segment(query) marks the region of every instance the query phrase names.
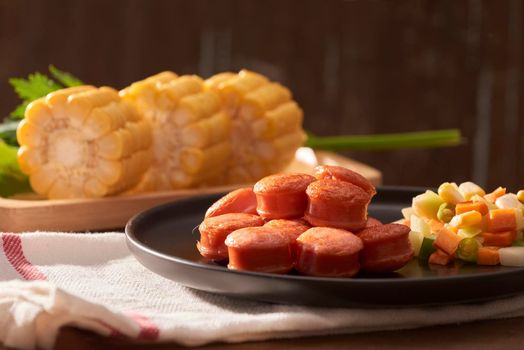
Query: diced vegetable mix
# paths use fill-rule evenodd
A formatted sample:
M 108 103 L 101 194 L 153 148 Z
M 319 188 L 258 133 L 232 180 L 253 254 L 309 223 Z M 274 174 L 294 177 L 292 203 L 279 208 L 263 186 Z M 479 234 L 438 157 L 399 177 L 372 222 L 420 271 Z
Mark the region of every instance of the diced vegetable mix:
M 416 256 L 420 261 L 431 264 L 448 265 L 456 259 L 469 263 L 484 265 L 524 266 L 524 189 L 516 193 L 507 193 L 506 188 L 500 187 L 489 193 L 473 182 L 465 182 L 459 185 L 446 182 L 439 187 L 437 193 L 429 190 L 413 198 L 412 207 L 402 209 L 405 224 L 411 227 L 409 238 Z

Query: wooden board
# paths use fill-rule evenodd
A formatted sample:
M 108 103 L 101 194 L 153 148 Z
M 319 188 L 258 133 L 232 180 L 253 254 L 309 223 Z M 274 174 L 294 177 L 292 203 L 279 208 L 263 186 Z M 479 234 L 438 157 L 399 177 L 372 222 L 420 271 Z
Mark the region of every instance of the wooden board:
M 225 192 L 242 186 L 243 185 L 224 186 L 149 193 L 137 195 L 119 196 L 96 199 L 52 200 L 29 200 L 0 198 L 0 232 L 10 232 L 19 233 L 33 231 L 91 231 L 122 228 L 131 217 L 142 211 L 155 206 L 175 200 L 196 195 Z M 340 165 L 356 171 L 372 181 L 376 185 L 380 184 L 382 177 L 380 171 L 369 166 L 330 152 L 313 152 L 308 149 L 301 149 L 287 171 L 292 171 L 312 173 L 314 167 L 318 164 Z

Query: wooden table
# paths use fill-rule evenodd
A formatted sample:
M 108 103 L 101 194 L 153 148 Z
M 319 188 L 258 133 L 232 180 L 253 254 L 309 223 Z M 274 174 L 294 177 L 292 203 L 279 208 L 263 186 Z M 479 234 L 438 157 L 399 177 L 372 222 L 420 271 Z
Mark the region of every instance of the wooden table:
M 257 350 L 261 349 L 286 350 L 294 350 L 327 348 L 335 350 L 340 349 L 357 349 L 361 350 L 376 349 L 426 349 L 445 350 L 512 349 L 523 349 L 524 337 L 524 317 L 502 320 L 496 320 L 476 322 L 458 325 L 450 325 L 424 328 L 412 330 L 365 333 L 350 335 L 341 335 L 299 338 L 235 344 L 212 344 L 197 348 L 185 348 L 171 343 L 154 345 L 148 344 L 141 344 L 130 340 L 104 338 L 93 333 L 69 327 L 62 330 L 57 340 L 55 350 L 66 350 L 73 349 L 77 350 L 92 349 L 152 349 L 156 350 L 179 349 L 236 350 Z M 0 345 L 0 350 L 6 349 Z

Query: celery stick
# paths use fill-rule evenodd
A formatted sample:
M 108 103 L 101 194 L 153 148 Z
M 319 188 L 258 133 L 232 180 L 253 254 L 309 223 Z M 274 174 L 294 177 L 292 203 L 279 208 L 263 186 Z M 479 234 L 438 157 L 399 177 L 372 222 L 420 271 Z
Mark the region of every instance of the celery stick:
M 418 256 L 420 261 L 426 262 L 428 261 L 431 254 L 436 251 L 436 249 L 433 245 L 435 238 L 433 237 L 424 237 Z
M 446 130 L 442 130 L 415 132 L 401 133 L 366 135 L 356 135 L 334 136 L 323 137 L 308 135 L 305 146 L 317 149 L 340 150 L 386 150 L 395 149 L 418 148 L 446 147 L 459 145 L 462 140 L 460 131 L 457 129 L 450 129 Z

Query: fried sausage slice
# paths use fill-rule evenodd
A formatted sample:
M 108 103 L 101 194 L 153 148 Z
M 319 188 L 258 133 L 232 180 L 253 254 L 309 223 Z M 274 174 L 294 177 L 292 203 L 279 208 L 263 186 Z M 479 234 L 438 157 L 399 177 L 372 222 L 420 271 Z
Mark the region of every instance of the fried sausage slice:
M 288 236 L 290 242 L 293 258 L 295 259 L 297 252 L 297 247 L 296 240 L 300 235 L 311 227 L 305 220 L 301 219 L 290 220 L 280 219 L 276 219 L 268 222 L 263 226 L 270 227 L 276 229 L 280 232 Z
M 372 217 L 368 216 L 365 227 L 363 229 L 353 232 L 357 235 L 359 235 L 360 232 L 365 229 L 371 227 L 383 225 L 383 223 L 377 219 Z
M 298 237 L 297 242 L 297 254 L 296 269 L 301 273 L 305 275 L 331 277 L 350 277 L 358 273 L 360 267 L 359 260 L 359 253 L 363 248 L 363 243 L 357 236 L 345 230 L 325 227 L 315 227 L 308 230 Z
M 238 270 L 283 274 L 289 272 L 293 267 L 294 263 L 291 251 L 290 240 L 288 236 L 277 229 L 270 227 L 249 227 L 247 228 L 239 229 L 229 234 L 225 242 L 228 249 L 229 261 L 228 268 Z
M 291 220 L 279 219 L 271 220 L 264 225 L 266 227 L 270 227 L 274 228 L 287 235 L 291 241 L 295 241 L 300 235 L 311 227 L 305 220 L 299 219 Z
M 359 187 L 350 183 L 334 179 L 323 179 L 311 183 L 307 188 L 306 193 L 309 199 L 307 208 L 304 217 L 312 226 L 322 226 L 346 229 L 352 231 L 357 231 L 365 227 L 367 222 L 367 209 L 372 196 Z
M 284 173 L 268 176 L 262 179 L 255 184 L 254 189 L 257 199 L 257 211 L 259 215 L 265 219 L 290 219 L 302 217 L 307 205 L 307 197 L 305 192 L 308 185 L 316 180 L 313 176 L 305 174 L 293 173 Z
M 233 191 L 227 194 L 214 203 L 206 212 L 205 217 L 211 217 L 231 213 L 242 213 L 257 214 L 256 210 L 257 200 L 252 188 L 242 188 Z
M 197 244 L 197 248 L 201 255 L 211 260 L 218 261 L 226 260 L 228 257 L 228 251 L 224 242 L 227 236 L 232 232 L 238 229 L 247 227 L 262 226 L 264 223 L 263 219 L 256 215 L 243 213 L 229 213 L 221 215 L 207 218 L 199 225 L 200 236 L 200 240 Z
M 351 183 L 361 188 L 368 193 L 371 197 L 376 194 L 376 190 L 374 185 L 367 179 L 363 176 L 358 173 L 346 168 L 340 166 L 323 165 L 315 167 L 315 176 L 319 179 L 335 179 Z
M 378 273 L 391 272 L 399 269 L 405 265 L 410 261 L 414 254 L 413 250 L 410 244 L 408 237 L 410 229 L 407 226 L 398 224 L 388 224 L 384 225 L 370 227 L 361 231 L 358 236 L 362 241 L 364 245 L 360 260 L 362 269 L 368 272 L 374 272 Z

